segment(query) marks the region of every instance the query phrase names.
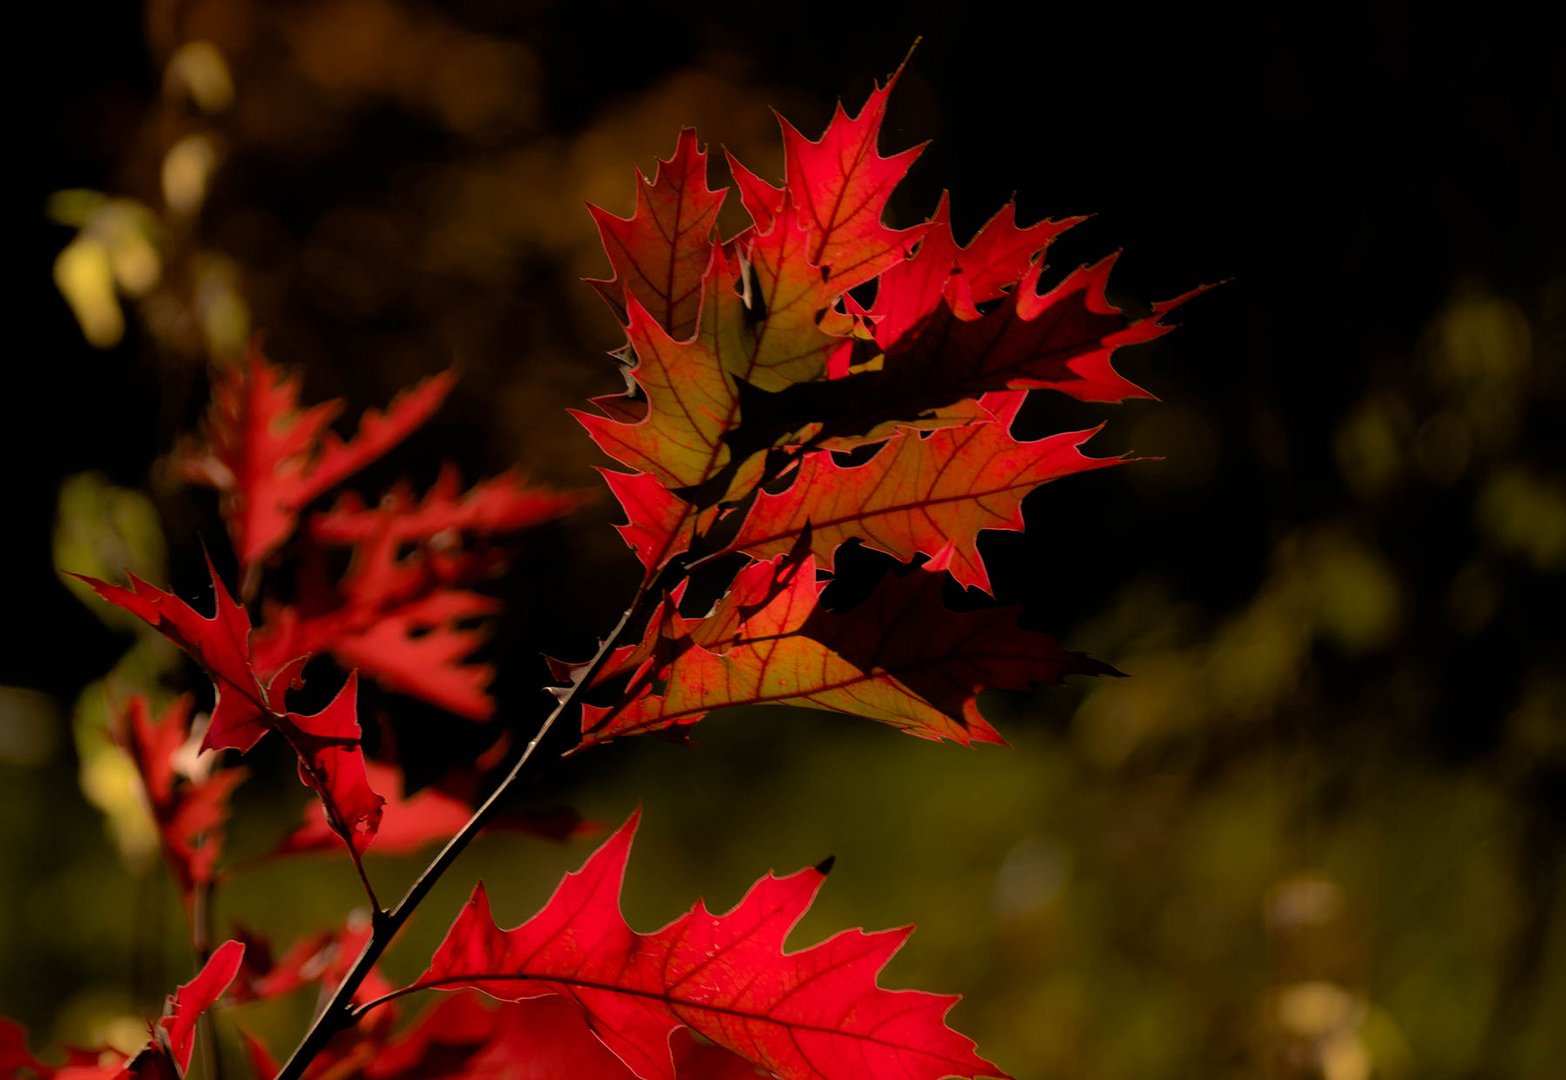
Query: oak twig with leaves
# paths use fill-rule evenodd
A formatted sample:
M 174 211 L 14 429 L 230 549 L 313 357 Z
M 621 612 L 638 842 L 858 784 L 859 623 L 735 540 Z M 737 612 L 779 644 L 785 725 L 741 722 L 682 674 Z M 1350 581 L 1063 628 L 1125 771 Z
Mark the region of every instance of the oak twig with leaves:
M 1134 318 L 1105 300 L 1111 258 L 1043 287 L 1045 250 L 1076 218 L 1019 226 L 1009 205 L 958 247 L 944 199 L 924 224 L 892 230 L 882 213 L 919 149 L 883 156 L 877 142 L 894 77 L 851 116 L 841 108 L 815 141 L 784 122 L 785 174 L 779 187 L 728 159 L 750 225 L 725 239 L 715 224 L 728 191 L 708 188 L 708 157 L 688 129 L 651 181 L 640 176 L 630 218 L 593 210 L 614 274 L 594 284 L 625 326 L 626 392 L 598 398 L 578 419 L 619 468 L 603 472 L 627 519 L 618 528 L 645 570 L 622 619 L 587 662 L 555 663 L 557 707 L 479 808 L 433 788 L 405 798 L 396 763 L 366 759 L 356 703 L 360 677 L 478 722 L 492 716 L 488 670 L 471 660 L 496 601 L 471 587 L 507 561 L 494 539 L 570 511 L 578 496 L 536 490 L 512 475 L 463 490 L 450 470 L 423 497 L 399 486 L 373 507 L 346 493 L 324 510 L 320 501 L 428 419 L 451 388 L 450 374 L 434 376 L 363 420 L 350 440 L 330 432 L 338 403 L 300 408 L 298 382 L 260 356 L 216 374 L 203 435 L 177 452 L 181 474 L 217 490 L 241 572 L 233 590 L 212 570 L 213 615 L 132 576 L 127 586 L 87 579 L 102 598 L 138 616 L 196 659 L 216 689 L 200 748 L 247 753 L 270 734 L 288 747 L 317 802 L 313 816 L 278 843 L 278 855 L 341 843 L 362 881 L 372 919 L 307 938 L 279 957 L 235 939 L 207 952 L 210 891 L 218 885 L 227 799 L 244 774 L 224 758 L 202 775 L 176 777 L 171 759 L 192 734 L 193 700 L 183 697 L 159 717 L 142 697 L 123 703 L 122 739 L 144 781 L 165 853 L 191 911 L 202 971 L 174 997 L 143 1052 L 53 1067 L 29 1055 L 21 1031 L 6 1028 L 0 1063 L 36 1077 L 183 1075 L 191 1059 L 195 1018 L 223 995 L 244 1002 L 318 984 L 326 1004 L 285 1063 L 247 1035 L 257 1076 L 461 1076 L 903 1078 L 1006 1076 L 944 1021 L 955 997 L 879 987 L 876 976 L 911 931 L 847 932 L 791 953 L 784 941 L 823 883 L 826 866 L 760 880 L 727 914 L 695 908 L 654 934 L 631 930 L 618 904 L 637 815 L 613 833 L 532 919 L 509 931 L 496 926 L 480 883 L 418 980 L 397 988 L 374 966 L 405 922 L 530 767 L 543 737 L 562 718 L 581 725 L 576 753 L 614 738 L 682 730 L 727 705 L 796 704 L 880 721 L 926 739 L 1001 742 L 975 703 L 984 689 L 1019 689 L 1113 669 L 1017 625 L 1014 609 L 948 610 L 940 596 L 946 580 L 988 594 L 991 581 L 976 541 L 984 529 L 1022 530 L 1022 499 L 1044 482 L 1126 461 L 1083 454 L 1091 429 L 1020 442 L 1011 429 L 1029 391 L 1107 403 L 1146 395 L 1111 367 L 1114 350 L 1158 337 L 1177 298 Z M 852 606 L 836 607 L 839 549 L 853 540 L 906 564 Z M 364 857 L 371 850 L 412 851 L 443 839 L 446 844 L 397 904 L 383 905 Z M 292 707 L 308 659 L 321 653 L 349 672 L 323 710 L 306 714 Z M 406 998 L 422 990 L 481 991 L 445 996 L 403 1031 L 391 1023 Z M 325 555 L 347 550 L 348 570 L 333 582 Z M 288 590 L 275 583 L 285 565 L 298 569 Z

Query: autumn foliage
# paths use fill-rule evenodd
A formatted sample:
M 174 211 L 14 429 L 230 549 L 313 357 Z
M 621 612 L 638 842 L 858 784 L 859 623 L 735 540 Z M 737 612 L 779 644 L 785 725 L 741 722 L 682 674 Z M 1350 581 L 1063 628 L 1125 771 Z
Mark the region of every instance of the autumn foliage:
M 959 246 L 943 200 L 928 220 L 901 230 L 885 224 L 888 199 L 920 151 L 880 152 L 890 82 L 812 140 L 784 121 L 785 173 L 777 185 L 729 157 L 733 188 L 710 189 L 708 156 L 688 129 L 651 180 L 639 176 L 631 217 L 592 209 L 613 273 L 594 284 L 625 327 L 625 391 L 597 398 L 577 418 L 614 465 L 603 474 L 626 519 L 618 528 L 645 572 L 622 620 L 590 660 L 554 663 L 558 716 L 581 724 L 576 752 L 632 734 L 679 734 L 725 706 L 782 703 L 865 717 L 927 739 L 1002 743 L 976 703 L 983 690 L 1027 688 L 1113 669 L 1016 624 L 1016 611 L 994 605 L 950 611 L 943 591 L 992 591 L 979 534 L 1023 528 L 1022 500 L 1044 483 L 1123 462 L 1084 454 L 1092 429 L 1020 441 L 1012 429 L 1030 391 L 1110 404 L 1146 394 L 1113 370 L 1114 350 L 1159 336 L 1177 299 L 1132 316 L 1105 299 L 1111 260 L 1050 278 L 1044 252 L 1075 218 L 1019 226 L 1009 205 Z M 323 930 L 273 958 L 265 941 L 236 931 L 174 997 L 139 1056 L 53 1066 L 32 1057 L 19 1030 L 1 1029 L 0 1063 L 37 1077 L 184 1075 L 199 1015 L 221 997 L 251 1002 L 316 984 L 330 1000 L 287 1063 L 247 1035 L 248 1056 L 260 1076 L 462 1076 L 900 1078 L 1006 1076 L 944 1022 L 955 997 L 880 987 L 877 975 L 911 931 L 850 931 L 790 952 L 785 939 L 822 884 L 826 866 L 760 879 L 730 912 L 694 908 L 652 934 L 628 927 L 618 905 L 637 816 L 613 833 L 535 916 L 510 931 L 496 926 L 479 883 L 420 978 L 405 988 L 387 984 L 373 965 L 466 842 L 489 823 L 571 835 L 575 822 L 512 820 L 436 787 L 409 794 L 398 761 L 367 758 L 357 697 L 361 679 L 478 723 L 493 717 L 492 674 L 474 655 L 500 605 L 481 586 L 507 565 L 513 535 L 570 511 L 584 495 L 540 490 L 513 474 L 464 486 L 449 466 L 425 493 L 400 484 L 370 503 L 340 486 L 406 438 L 436 411 L 454 383 L 450 372 L 427 378 L 341 437 L 331 429 L 343 403 L 301 404 L 301 382 L 254 350 L 244 363 L 213 372 L 211 405 L 199 436 L 175 451 L 179 474 L 216 491 L 240 572 L 232 585 L 211 569 L 212 599 L 196 605 L 131 575 L 126 585 L 88 579 L 101 598 L 138 616 L 190 655 L 215 688 L 207 712 L 186 695 L 161 712 L 140 696 L 121 703 L 121 739 L 143 780 L 167 860 L 193 915 L 220 882 L 228 798 L 245 774 L 231 759 L 267 741 L 285 746 L 317 801 L 310 817 L 279 840 L 275 856 L 339 846 L 353 862 L 375 915 L 367 923 Z M 450 842 L 399 905 L 377 899 L 366 853 L 414 850 Z M 843 547 L 854 542 L 904 565 L 881 578 L 840 590 Z M 394 1019 L 416 990 L 448 991 L 409 1026 Z M 732 195 L 750 216 L 736 236 L 718 234 L 718 213 Z M 204 768 L 176 773 L 172 761 L 196 740 Z M 534 740 L 500 787 L 526 776 Z

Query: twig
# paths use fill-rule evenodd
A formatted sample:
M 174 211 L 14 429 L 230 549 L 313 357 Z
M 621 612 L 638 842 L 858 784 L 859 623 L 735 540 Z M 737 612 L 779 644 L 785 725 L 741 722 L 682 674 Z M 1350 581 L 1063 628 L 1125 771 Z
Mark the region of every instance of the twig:
M 648 603 L 661 595 L 666 579 L 685 571 L 678 560 L 672 561 L 654 582 L 642 588 L 580 676 L 560 698 L 509 772 L 462 828 L 431 861 L 392 911 L 382 913 L 377 906 L 372 935 L 275 1080 L 297 1080 L 332 1036 L 353 1024 L 357 1017 L 352 1005 L 353 995 L 381 955 L 434 885 L 496 812 L 504 798 L 557 720 L 590 686 L 627 630 L 647 614 Z

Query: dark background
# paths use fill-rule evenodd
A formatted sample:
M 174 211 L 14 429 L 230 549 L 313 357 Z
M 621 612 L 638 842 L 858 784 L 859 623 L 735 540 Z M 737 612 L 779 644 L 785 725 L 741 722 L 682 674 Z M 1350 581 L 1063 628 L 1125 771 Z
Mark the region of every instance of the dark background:
M 1123 247 L 1113 295 L 1133 307 L 1224 280 L 1180 313 L 1181 330 L 1119 363 L 1164 400 L 1109 409 L 1041 403 L 1037 422 L 1057 428 L 1111 420 L 1096 449 L 1162 455 L 1166 461 L 1064 482 L 1029 499 L 1029 534 L 989 538 L 1002 599 L 1027 605 L 1027 619 L 1134 676 L 997 705 L 1012 752 L 930 747 L 845 719 L 762 713 L 708 722 L 699 748 L 617 746 L 549 774 L 545 790 L 613 823 L 640 799 L 648 810 L 627 904 L 646 929 L 703 895 L 726 905 L 760 872 L 841 857 L 806 939 L 845 925 L 922 924 L 892 981 L 967 994 L 953 1021 L 1016 1075 L 1542 1076 L 1559 1055 L 1566 986 L 1566 905 L 1561 886 L 1566 697 L 1558 586 L 1566 560 L 1562 330 L 1566 290 L 1561 48 L 1493 7 L 1440 21 L 1400 5 L 1238 17 L 1127 9 L 1035 10 L 1033 25 L 979 5 L 668 7 L 361 1 L 320 4 L 177 3 L 47 16 L 43 64 L 25 106 L 45 114 L 36 185 L 12 205 L 23 232 L 20 339 L 7 415 L 9 626 L 0 674 L 15 731 L 58 730 L 0 761 L 9 795 L 0 870 L 5 963 L 0 1010 L 26 1020 L 39 1042 L 98 1038 L 181 978 L 178 918 L 152 872 L 129 875 L 77 791 L 69 721 L 75 699 L 126 647 L 48 569 L 57 488 L 82 469 L 156 493 L 176 584 L 199 582 L 199 542 L 223 535 L 206 493 L 175 488 L 154 463 L 200 415 L 205 344 L 177 317 L 201 295 L 202 252 L 225 256 L 273 359 L 305 370 L 306 397 L 377 406 L 418 376 L 459 361 L 464 384 L 434 427 L 366 484 L 456 458 L 470 476 L 515 462 L 557 487 L 593 487 L 597 455 L 562 409 L 614 388 L 615 321 L 578 278 L 605 270 L 583 199 L 628 212 L 633 165 L 649 172 L 685 123 L 769 175 L 780 167 L 769 105 L 814 136 L 839 95 L 852 110 L 921 37 L 893 100 L 883 148 L 932 141 L 891 208 L 897 223 L 918 221 L 949 188 L 960 239 L 1015 192 L 1022 218 L 1094 213 L 1050 253 L 1060 271 Z M 223 156 L 200 215 L 171 242 L 170 271 L 113 348 L 90 348 L 49 279 L 49 265 L 74 234 L 39 213 L 51 191 L 87 187 L 159 204 L 158 168 L 171 143 L 187 132 L 214 132 Z M 505 721 L 526 729 L 543 711 L 539 651 L 579 656 L 613 620 L 636 577 L 603 501 L 533 539 L 505 592 L 511 614 L 492 647 Z M 168 99 L 163 67 L 181 43 L 211 39 L 234 72 L 235 105 L 210 117 Z M 452 877 L 514 875 L 514 922 L 586 851 L 488 845 Z M 341 916 L 353 886 L 293 902 L 296 884 L 265 870 L 233 911 L 299 930 Z M 435 714 L 413 739 L 430 754 L 466 752 L 483 738 Z M 280 767 L 262 809 L 298 797 Z M 293 1019 L 254 1020 L 284 1042 Z

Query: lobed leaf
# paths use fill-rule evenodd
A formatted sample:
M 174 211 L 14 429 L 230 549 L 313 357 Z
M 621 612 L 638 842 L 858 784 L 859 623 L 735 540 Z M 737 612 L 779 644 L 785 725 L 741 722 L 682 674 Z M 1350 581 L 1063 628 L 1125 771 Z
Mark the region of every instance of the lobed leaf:
M 356 713 L 356 676 L 351 675 L 330 706 L 311 717 L 286 710 L 285 693 L 299 684 L 299 675 L 308 657 L 297 657 L 261 676 L 251 649 L 251 623 L 244 609 L 233 600 L 209 560 L 208 567 L 216 600 L 214 617 L 203 617 L 185 602 L 131 575 L 131 589 L 83 578 L 102 598 L 135 614 L 191 655 L 214 682 L 218 699 L 201 748 L 249 750 L 269 731 L 275 731 L 288 743 L 298 759 L 301 780 L 321 797 L 325 810 L 356 861 L 378 825 L 380 798 L 367 785 Z
M 532 487 L 515 470 L 484 479 L 463 493 L 457 470 L 448 463 L 443 466 L 433 487 L 419 500 L 403 487 L 394 488 L 378 507 L 367 507 L 352 494 L 343 496 L 330 510 L 314 515 L 308 524 L 311 537 L 317 542 L 335 545 L 356 545 L 387 535 L 397 544 L 425 543 L 450 534 L 469 533 L 485 536 L 522 530 L 553 520 L 582 505 L 583 495 L 555 492 Z
M 578 1006 L 596 1036 L 641 1080 L 672 1080 L 676 1073 L 669 1035 L 683 1025 L 768 1072 L 789 1080 L 879 1077 L 912 1080 L 1005 1075 L 977 1054 L 971 1041 L 947 1027 L 944 1018 L 956 997 L 880 987 L 875 977 L 912 931 L 900 930 L 870 934 L 851 929 L 808 949 L 784 952 L 785 938 L 813 900 L 825 876 L 820 868 L 760 880 L 732 910 L 714 915 L 701 903 L 657 933 L 633 932 L 620 913 L 619 898 L 637 818 L 635 814 L 576 872 L 567 876 L 538 915 L 510 931 L 495 925 L 483 885 L 478 885 L 414 988 L 476 989 L 502 1000 L 524 1000 L 555 993 Z
M 1061 680 L 1065 675 L 1112 673 L 1106 665 L 1063 649 L 1051 637 L 1019 629 L 1011 608 L 952 613 L 940 598 L 941 576 L 920 573 L 884 580 L 866 603 L 841 616 L 821 609 L 813 557 L 797 562 L 781 557 L 747 566 L 712 614 L 689 630 L 680 622 L 661 650 L 645 643 L 626 698 L 612 707 L 583 706 L 584 744 L 693 724 L 718 707 L 768 704 L 806 706 L 878 720 L 921 737 L 963 743 L 1004 741 L 977 711 L 977 695 L 986 688 L 1020 689 Z
M 1022 530 L 1022 498 L 1043 484 L 1068 475 L 1123 463 L 1125 458 L 1100 459 L 1084 456 L 1079 449 L 1098 429 L 1060 434 L 1032 442 L 1018 442 L 1008 432 L 1023 394 L 990 395 L 987 403 L 999 414 L 961 427 L 944 428 L 923 434 L 904 428 L 868 461 L 852 466 L 839 465 L 831 454 L 821 450 L 804 456 L 786 490 L 759 493 L 729 547 L 764 560 L 789 552 L 804 534 L 817 558 L 830 570 L 838 547 L 853 538 L 908 563 L 922 553 L 927 571 L 948 570 L 960 584 L 990 591 L 989 575 L 976 545 L 982 530 Z
M 660 163 L 651 183 L 638 170 L 635 212 L 625 219 L 594 206 L 589 206 L 615 275 L 610 280 L 590 282 L 622 313 L 633 300 L 674 339 L 683 340 L 693 333 L 700 307 L 703 280 L 711 258 L 712 235 L 726 192 L 714 192 L 706 187 L 707 154 L 697 142 L 695 129 L 682 130 L 673 155 Z
M 255 668 L 250 648 L 251 622 L 244 608 L 234 600 L 209 560 L 207 564 L 216 606 L 212 617 L 203 616 L 172 593 L 164 592 L 130 573 L 130 589 L 76 574 L 103 599 L 139 617 L 195 659 L 215 684 L 216 704 L 201 748 L 249 750 L 269 730 L 267 694 Z
M 330 431 L 329 425 L 342 409 L 341 400 L 299 409 L 299 380 L 268 363 L 254 344 L 245 363 L 214 375 L 212 404 L 203 426 L 205 446 L 188 448 L 181 456 L 181 472 L 188 480 L 215 488 L 222 494 L 221 506 L 245 577 L 294 533 L 299 513 L 311 502 L 386 453 L 430 418 L 454 385 L 454 374 L 448 371 L 429 378 L 396 397 L 383 413 L 369 409 L 361 418 L 355 437 L 345 442 Z

